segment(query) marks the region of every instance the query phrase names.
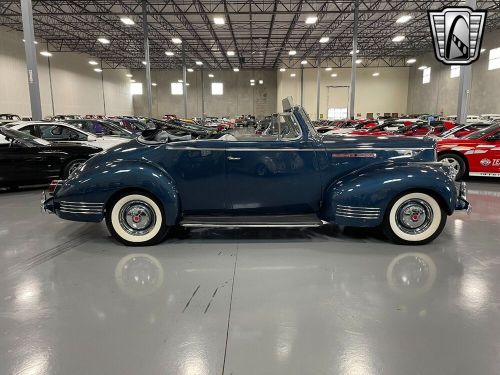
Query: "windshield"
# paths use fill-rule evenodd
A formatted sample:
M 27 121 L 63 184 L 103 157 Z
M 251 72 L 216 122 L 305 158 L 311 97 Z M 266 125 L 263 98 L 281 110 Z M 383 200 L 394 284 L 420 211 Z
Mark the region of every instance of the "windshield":
M 0 134 L 7 138 L 7 137 L 13 140 L 23 144 L 27 146 L 32 146 L 30 147 L 41 145 L 50 145 L 50 142 L 44 140 L 33 136 L 24 132 L 12 129 L 8 129 L 3 126 L 0 130 Z
M 491 132 L 496 129 L 500 128 L 500 125 L 496 124 L 495 124 L 481 130 L 476 131 L 462 138 L 467 139 L 471 139 L 473 140 L 478 139 Z

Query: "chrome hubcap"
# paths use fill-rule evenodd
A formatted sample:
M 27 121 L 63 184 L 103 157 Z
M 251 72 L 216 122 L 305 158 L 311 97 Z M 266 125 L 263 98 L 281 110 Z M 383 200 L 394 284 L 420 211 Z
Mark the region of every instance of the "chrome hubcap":
M 432 222 L 433 218 L 433 211 L 429 204 L 423 200 L 419 199 L 412 199 L 402 203 L 399 207 L 396 214 L 396 221 L 399 228 L 404 232 L 410 234 L 417 234 L 426 230 Z
M 452 158 L 446 158 L 442 160 L 442 161 L 444 165 L 450 167 L 455 176 L 459 173 L 460 169 L 460 165 L 457 160 L 456 160 Z
M 73 172 L 74 172 L 78 169 L 79 169 L 82 164 L 81 162 L 78 162 L 74 163 L 70 166 L 69 171 L 69 175 L 73 174 Z
M 156 222 L 156 216 L 153 208 L 148 203 L 141 201 L 132 201 L 123 206 L 120 210 L 119 215 L 120 225 L 127 233 L 138 236 L 147 234 L 154 226 Z

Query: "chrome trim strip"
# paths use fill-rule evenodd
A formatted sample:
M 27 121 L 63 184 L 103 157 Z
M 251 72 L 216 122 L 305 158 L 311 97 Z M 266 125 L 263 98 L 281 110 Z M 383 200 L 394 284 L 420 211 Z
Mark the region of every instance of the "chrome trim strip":
M 68 205 L 81 206 L 102 206 L 105 204 L 103 203 L 82 202 L 78 202 L 64 201 L 60 201 L 60 204 Z
M 337 209 L 336 214 L 341 214 L 346 215 L 344 214 L 353 215 L 374 216 L 380 216 L 380 214 L 379 212 L 375 212 L 359 211 L 340 210 L 338 210 Z
M 317 227 L 322 225 L 322 223 L 315 223 L 305 224 L 307 223 L 299 224 L 271 224 L 265 223 L 259 224 L 236 224 L 238 223 L 230 224 L 221 224 L 199 223 L 182 223 L 182 221 L 179 225 L 186 227 L 239 227 L 237 228 L 244 227 L 260 228 L 263 227 L 281 227 L 285 228 L 308 227 Z
M 343 209 L 354 210 L 365 210 L 378 211 L 382 210 L 380 208 L 372 207 L 367 207 L 351 206 L 341 205 L 337 205 L 337 208 Z
M 176 150 L 183 151 L 187 150 L 194 151 L 225 151 L 232 152 L 230 151 L 239 152 L 256 152 L 260 151 L 271 152 L 281 152 L 285 151 L 292 152 L 303 152 L 326 151 L 354 151 L 358 152 L 363 151 L 370 151 L 374 150 L 383 151 L 415 151 L 434 150 L 434 148 L 365 148 L 361 147 L 341 148 L 326 148 L 322 147 L 314 148 L 260 148 L 233 148 L 229 147 L 213 148 L 208 148 L 188 147 L 190 146 L 182 147 L 175 147 L 167 147 L 168 150 Z
M 342 217 L 360 219 L 368 219 L 372 220 L 380 218 L 379 217 L 379 215 L 375 216 L 371 216 L 355 215 L 340 214 L 336 213 L 336 217 Z
M 62 206 L 61 205 L 60 210 L 70 210 L 72 211 L 85 213 L 88 212 L 95 212 L 100 213 L 104 210 L 100 209 L 94 209 L 82 208 L 78 208 Z
M 102 211 L 87 211 L 89 212 L 81 211 L 75 211 L 64 209 L 59 209 L 60 212 L 68 213 L 73 214 L 93 214 L 98 215 L 102 214 Z

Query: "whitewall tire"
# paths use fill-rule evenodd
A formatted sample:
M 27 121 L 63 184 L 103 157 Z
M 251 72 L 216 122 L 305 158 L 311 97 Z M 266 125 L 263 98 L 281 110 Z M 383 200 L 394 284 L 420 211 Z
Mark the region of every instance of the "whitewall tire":
M 164 239 L 168 232 L 169 227 L 165 223 L 165 217 L 160 203 L 152 197 L 141 192 L 133 192 L 121 196 L 111 202 L 108 206 L 106 213 L 106 223 L 111 234 L 119 241 L 129 246 L 144 246 L 156 244 Z
M 404 244 L 419 245 L 431 242 L 441 233 L 446 223 L 447 216 L 436 199 L 426 193 L 416 192 L 411 192 L 394 199 L 388 207 L 384 218 L 383 227 L 384 232 L 389 239 L 394 242 Z

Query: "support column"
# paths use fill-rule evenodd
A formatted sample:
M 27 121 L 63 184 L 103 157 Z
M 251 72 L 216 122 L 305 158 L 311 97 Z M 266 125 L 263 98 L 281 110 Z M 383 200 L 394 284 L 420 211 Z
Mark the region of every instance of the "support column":
M 351 73 L 351 85 L 350 92 L 349 115 L 350 119 L 354 119 L 355 115 L 354 109 L 355 107 L 355 92 L 356 76 L 357 44 L 358 33 L 359 11 L 359 4 L 358 0 L 355 1 L 354 17 L 353 40 L 352 66 Z
M 302 64 L 301 66 L 301 70 L 300 87 L 300 104 L 301 106 L 305 105 L 303 103 L 304 85 L 304 68 Z
M 47 60 L 48 66 L 49 80 L 49 84 L 51 100 L 52 116 L 55 116 L 55 109 L 53 93 L 52 77 L 51 70 L 51 65 L 50 58 L 48 55 Z M 47 52 L 49 49 L 48 42 L 47 45 Z
M 104 72 L 103 68 L 102 59 L 100 61 L 100 65 L 101 73 L 100 71 L 101 79 L 102 98 L 103 100 L 103 109 L 104 113 L 103 114 L 105 118 L 107 116 L 106 103 L 104 85 Z
M 320 58 L 318 57 L 316 62 L 317 66 L 317 92 L 316 115 L 316 119 L 319 120 L 320 120 L 320 76 L 321 72 L 320 65 Z
M 201 113 L 202 124 L 205 124 L 205 112 L 204 93 L 204 88 L 205 90 L 204 83 L 204 71 L 202 67 L 201 72 Z
M 188 116 L 187 113 L 187 81 L 187 75 L 186 58 L 185 53 L 184 42 L 182 45 L 182 49 L 183 69 L 183 85 L 184 113 L 184 117 L 186 120 Z
M 23 32 L 25 43 L 25 50 L 27 69 L 31 111 L 32 120 L 42 120 L 42 113 L 40 95 L 38 72 L 37 67 L 36 53 L 33 22 L 32 5 L 32 0 L 21 0 L 22 21 L 23 25 Z
M 152 116 L 152 91 L 151 78 L 150 57 L 150 53 L 148 33 L 147 10 L 147 2 L 144 0 L 142 2 L 143 33 L 144 35 L 144 47 L 146 66 L 146 88 L 148 107 L 148 117 L 151 118 Z
M 464 124 L 466 123 L 469 108 L 470 100 L 470 94 L 472 78 L 472 64 L 460 66 L 460 77 L 458 97 L 457 114 L 457 123 Z M 474 10 L 476 9 L 476 0 L 466 0 L 465 6 L 469 7 Z

